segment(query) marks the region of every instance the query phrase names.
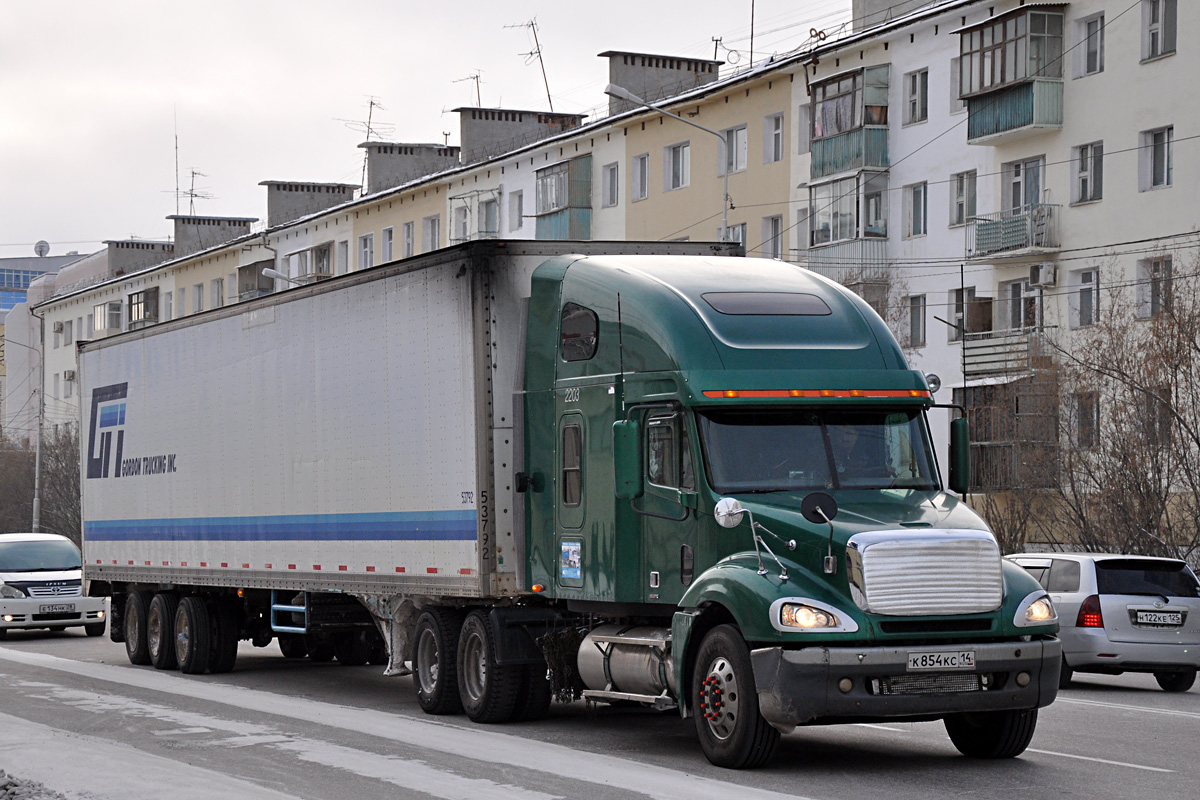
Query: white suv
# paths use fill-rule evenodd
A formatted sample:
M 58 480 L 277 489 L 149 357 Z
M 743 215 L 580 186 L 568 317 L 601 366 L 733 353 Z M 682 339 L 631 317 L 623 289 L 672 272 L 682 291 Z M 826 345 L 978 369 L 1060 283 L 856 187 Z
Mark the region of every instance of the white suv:
M 105 631 L 107 599 L 102 597 L 84 597 L 82 589 L 82 567 L 80 550 L 68 538 L 54 534 L 29 533 L 0 534 L 0 639 L 6 638 L 8 630 L 46 628 L 57 631 L 73 626 L 84 626 L 87 636 L 101 636 Z
M 1034 554 L 1028 553 L 1007 556 L 1030 572 L 1050 595 L 1059 616 L 1063 655 L 1060 688 L 1068 686 L 1074 672 L 1117 674 L 1124 672 L 1150 672 L 1166 692 L 1185 692 L 1193 685 L 1200 662 L 1200 582 L 1184 561 L 1140 556 L 1061 553 Z

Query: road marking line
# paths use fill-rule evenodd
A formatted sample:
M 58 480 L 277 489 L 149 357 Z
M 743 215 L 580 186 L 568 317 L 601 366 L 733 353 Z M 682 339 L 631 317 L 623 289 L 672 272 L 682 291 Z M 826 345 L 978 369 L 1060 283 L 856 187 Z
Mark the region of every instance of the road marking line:
M 321 701 L 187 678 L 178 674 L 86 662 L 0 647 L 0 659 L 131 687 L 154 691 L 354 732 L 468 760 L 548 774 L 664 800 L 726 800 L 733 795 L 742 800 L 777 800 L 781 797 L 812 800 L 798 795 L 787 795 L 616 756 L 547 743 L 511 735 L 369 709 L 354 708 Z
M 1027 752 L 1055 756 L 1088 761 L 1132 768 L 1149 771 L 1164 773 L 1174 773 L 1174 770 L 1135 764 L 1093 757 L 1029 748 L 1025 751 Z
M 1113 703 L 1104 701 L 1100 701 L 1066 698 L 1059 696 L 1054 702 L 1058 703 L 1097 706 L 1108 708 L 1186 717 L 1193 718 L 1200 718 L 1200 713 L 1195 712 Z

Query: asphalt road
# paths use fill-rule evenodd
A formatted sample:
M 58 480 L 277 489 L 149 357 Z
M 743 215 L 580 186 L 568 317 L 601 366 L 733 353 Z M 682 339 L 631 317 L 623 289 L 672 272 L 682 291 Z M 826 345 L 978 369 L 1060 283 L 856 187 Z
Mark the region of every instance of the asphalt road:
M 757 800 L 771 796 L 827 800 L 968 798 L 1150 798 L 1164 800 L 1200 798 L 1200 686 L 1185 694 L 1164 694 L 1150 676 L 1083 676 L 1042 714 L 1033 744 L 1019 759 L 997 762 L 972 761 L 957 754 L 939 723 L 897 723 L 802 729 L 784 738 L 774 764 L 756 772 L 732 772 L 709 766 L 696 741 L 692 724 L 671 713 L 555 704 L 547 721 L 501 726 L 478 726 L 461 717 L 427 717 L 418 708 L 409 678 L 384 678 L 381 667 L 351 667 L 286 660 L 273 645 L 259 650 L 243 642 L 235 672 L 220 676 L 191 676 L 128 665 L 122 645 L 68 633 L 14 632 L 0 646 L 0 769 L 80 800 L 256 798 L 444 798 L 448 799 L 651 798 L 666 800 Z

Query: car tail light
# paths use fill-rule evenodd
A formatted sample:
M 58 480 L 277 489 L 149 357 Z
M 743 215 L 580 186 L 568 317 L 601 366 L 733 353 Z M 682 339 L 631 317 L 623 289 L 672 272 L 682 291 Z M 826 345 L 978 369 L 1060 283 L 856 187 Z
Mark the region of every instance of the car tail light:
M 1075 625 L 1078 627 L 1101 628 L 1104 626 L 1100 602 L 1098 595 L 1093 595 L 1086 598 L 1083 602 L 1080 607 Z

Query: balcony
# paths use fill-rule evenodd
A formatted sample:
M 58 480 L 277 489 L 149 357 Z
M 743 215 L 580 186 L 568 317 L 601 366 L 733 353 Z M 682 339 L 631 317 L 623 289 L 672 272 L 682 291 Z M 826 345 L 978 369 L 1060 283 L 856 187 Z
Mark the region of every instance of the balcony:
M 966 380 L 991 377 L 1017 375 L 1050 366 L 1054 349 L 1053 344 L 1057 329 L 1051 326 L 992 331 L 977 333 L 967 333 L 963 342 L 963 353 L 964 374 Z
M 813 248 L 807 251 L 807 268 L 821 275 L 844 285 L 871 284 L 885 284 L 890 280 L 886 255 L 886 239 L 866 238 L 849 240 Z
M 1056 78 L 1034 78 L 1024 82 L 967 98 L 968 114 L 967 144 L 981 144 L 994 145 L 1008 142 L 1046 130 L 1060 130 L 1063 123 L 1063 80 Z
M 1015 209 L 992 214 L 973 216 L 966 232 L 966 257 L 970 259 L 1029 256 L 1056 251 L 1060 247 L 1059 230 L 1060 205 L 1048 204 L 1031 204 Z
M 886 126 L 865 126 L 841 134 L 813 140 L 810 144 L 811 162 L 810 176 L 814 179 L 866 167 L 886 168 L 888 164 L 888 130 Z

